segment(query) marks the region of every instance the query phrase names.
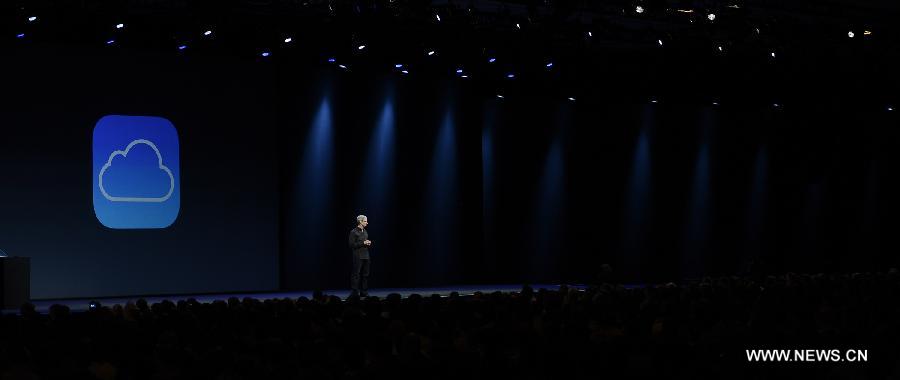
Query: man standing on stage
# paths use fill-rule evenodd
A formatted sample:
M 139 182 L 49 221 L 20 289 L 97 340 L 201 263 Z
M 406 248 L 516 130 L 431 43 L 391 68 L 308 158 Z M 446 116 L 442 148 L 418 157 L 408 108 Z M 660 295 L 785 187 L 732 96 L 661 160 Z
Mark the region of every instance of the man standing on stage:
M 349 245 L 352 251 L 353 257 L 352 259 L 353 263 L 351 277 L 351 285 L 352 291 L 351 296 L 358 295 L 364 297 L 368 296 L 367 289 L 367 282 L 369 273 L 370 259 L 368 249 L 372 243 L 368 238 L 368 233 L 365 228 L 368 224 L 367 218 L 364 214 L 357 217 L 357 226 L 350 231 L 349 238 Z

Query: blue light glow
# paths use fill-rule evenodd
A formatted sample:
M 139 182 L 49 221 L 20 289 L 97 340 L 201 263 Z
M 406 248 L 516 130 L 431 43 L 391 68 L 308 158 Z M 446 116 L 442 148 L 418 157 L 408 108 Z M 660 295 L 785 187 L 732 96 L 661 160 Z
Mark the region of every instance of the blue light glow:
M 388 94 L 381 110 L 380 116 L 374 125 L 371 137 L 369 139 L 364 170 L 364 174 L 360 179 L 357 195 L 357 209 L 376 220 L 382 219 L 386 220 L 391 212 L 391 201 L 393 192 L 396 154 L 395 144 L 396 138 L 395 130 L 396 126 L 392 96 Z
M 427 239 L 424 243 L 422 250 L 425 254 L 420 266 L 422 276 L 429 281 L 447 281 L 449 275 L 454 272 L 455 260 L 458 244 L 455 234 L 455 222 L 458 216 L 458 172 L 456 132 L 456 124 L 454 120 L 452 108 L 448 108 L 438 128 L 434 142 L 426 190 L 424 194 L 427 206 L 423 208 L 424 216 L 429 220 L 441 221 L 441 223 L 426 223 L 426 233 L 433 238 Z
M 631 162 L 631 166 L 625 188 L 624 219 L 622 239 L 622 247 L 624 255 L 623 268 L 625 272 L 640 277 L 642 257 L 649 248 L 648 237 L 650 230 L 652 211 L 652 200 L 650 130 L 654 122 L 653 110 L 649 106 L 645 109 L 642 122 L 643 126 L 636 140 Z
M 298 232 L 298 241 L 302 242 L 304 252 L 300 257 L 305 264 L 301 269 L 305 275 L 314 278 L 321 272 L 317 269 L 324 253 L 330 245 L 327 237 L 317 228 L 328 224 L 332 217 L 330 210 L 333 199 L 335 146 L 333 115 L 329 99 L 325 96 L 319 105 L 314 117 L 306 128 L 307 132 L 303 141 L 303 149 L 299 151 L 299 163 L 294 181 L 294 191 L 291 195 L 290 211 L 289 215 L 299 227 Z

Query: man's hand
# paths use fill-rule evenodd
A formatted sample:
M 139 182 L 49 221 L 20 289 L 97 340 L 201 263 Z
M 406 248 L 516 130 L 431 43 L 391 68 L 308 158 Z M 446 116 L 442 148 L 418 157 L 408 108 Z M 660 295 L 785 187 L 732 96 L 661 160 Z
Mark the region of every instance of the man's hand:
M 364 243 L 364 245 L 369 246 L 371 246 L 372 243 L 371 240 L 365 240 Z

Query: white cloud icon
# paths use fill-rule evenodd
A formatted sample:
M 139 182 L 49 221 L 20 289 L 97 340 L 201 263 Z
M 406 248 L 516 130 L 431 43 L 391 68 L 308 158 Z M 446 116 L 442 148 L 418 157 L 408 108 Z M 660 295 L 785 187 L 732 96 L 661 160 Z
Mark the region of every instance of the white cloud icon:
M 110 201 L 117 202 L 144 202 L 159 203 L 164 202 L 170 198 L 174 191 L 174 177 L 171 171 L 167 166 L 163 165 L 163 160 L 160 152 L 156 145 L 149 140 L 141 139 L 137 139 L 128 144 L 125 150 L 117 150 L 111 153 L 108 160 L 99 172 L 99 188 L 103 196 Z M 168 193 L 162 197 L 117 197 L 109 195 L 104 188 L 103 182 L 103 178 L 108 168 L 112 167 L 112 160 L 118 155 L 126 157 L 131 149 L 138 144 L 143 144 L 149 146 L 155 153 L 158 159 L 158 168 L 167 173 L 170 181 Z

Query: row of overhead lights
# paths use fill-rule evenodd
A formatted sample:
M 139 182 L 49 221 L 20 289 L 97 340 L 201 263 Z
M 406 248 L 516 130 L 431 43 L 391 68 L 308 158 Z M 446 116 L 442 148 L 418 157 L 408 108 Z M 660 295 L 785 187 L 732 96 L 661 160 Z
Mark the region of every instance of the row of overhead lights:
M 26 19 L 30 24 L 38 21 L 38 16 L 31 16 Z M 259 54 L 263 57 L 268 57 L 273 54 L 268 50 L 264 50 Z M 635 9 L 636 13 L 644 13 L 645 10 L 643 6 L 638 5 Z M 188 44 L 184 43 L 177 46 L 178 50 L 184 50 L 188 48 Z M 710 13 L 706 15 L 710 21 L 714 21 L 716 17 L 715 13 Z M 213 34 L 212 30 L 207 30 L 203 32 L 203 37 L 209 37 Z M 854 38 L 857 33 L 851 30 L 847 32 L 848 38 Z M 124 29 L 125 23 L 118 23 L 114 25 L 116 29 Z M 112 45 L 116 43 L 116 39 L 110 39 L 106 41 L 106 45 Z M 693 13 L 693 10 L 687 9 L 679 9 L 676 11 L 687 13 Z M 862 35 L 867 36 L 872 35 L 872 30 L 864 30 Z M 720 53 L 725 51 L 722 45 L 717 45 L 716 48 Z M 284 43 L 288 44 L 292 42 L 292 37 L 284 38 Z M 26 38 L 26 33 L 18 33 L 16 38 Z M 663 39 L 657 39 L 657 44 L 662 47 L 664 44 Z M 588 39 L 593 37 L 593 33 L 588 30 L 587 35 Z M 365 44 L 360 44 L 357 48 L 361 50 L 366 48 Z M 439 14 L 435 14 L 436 19 L 440 22 L 441 18 Z M 516 22 L 516 28 L 521 30 L 521 24 Z M 770 52 L 771 58 L 775 58 L 775 52 Z M 427 53 L 430 56 L 435 54 L 434 50 Z M 755 30 L 757 34 L 761 33 L 757 27 Z M 736 4 L 729 7 L 737 8 Z
M 715 13 L 711 12 L 706 14 L 706 18 L 711 22 L 717 20 L 717 16 Z M 639 14 L 643 14 L 646 9 L 640 5 L 635 6 L 635 13 Z M 694 10 L 690 9 L 676 9 L 677 12 L 684 13 L 694 13 Z M 853 30 L 849 30 L 847 34 L 848 38 L 853 38 L 857 35 Z M 864 30 L 863 33 L 864 36 L 869 36 L 873 34 L 871 30 Z M 736 5 L 731 5 L 730 8 L 740 8 Z M 758 28 L 755 32 L 759 33 Z M 662 43 L 660 40 L 660 46 Z M 721 47 L 718 49 L 721 50 Z
M 642 5 L 635 5 L 635 13 L 642 14 L 647 10 Z M 714 21 L 717 19 L 717 15 L 710 11 L 705 17 L 710 21 Z M 694 9 L 676 9 L 674 10 L 680 13 L 694 13 Z M 36 22 L 39 18 L 36 16 L 31 16 L 27 18 L 27 22 Z M 847 34 L 849 38 L 854 38 L 856 33 L 850 29 Z M 442 21 L 441 15 L 435 12 L 435 18 L 438 22 Z M 522 29 L 521 23 L 516 22 L 514 26 L 518 29 Z M 863 35 L 868 36 L 873 33 L 869 30 L 865 30 Z M 738 9 L 739 5 L 730 5 L 727 7 Z M 120 29 L 125 25 L 120 23 L 115 26 Z M 24 37 L 24 33 L 19 33 L 19 36 Z M 588 32 L 589 37 L 592 36 L 592 32 Z
M 408 66 L 402 63 L 394 64 L 394 69 L 402 75 L 406 75 L 410 74 Z M 327 62 L 333 64 L 337 67 L 343 70 L 349 70 L 349 66 L 340 62 L 334 57 L 328 57 Z M 457 76 L 463 79 L 467 79 L 472 76 L 460 66 L 455 72 Z M 269 50 L 263 50 L 258 54 L 264 58 L 270 57 L 273 53 Z M 437 51 L 433 49 L 429 49 L 424 52 L 426 56 L 433 57 L 437 55 Z M 210 29 L 202 32 L 202 37 L 211 38 L 214 32 Z M 543 65 L 547 70 L 551 70 L 554 66 L 553 61 L 549 61 Z M 503 76 L 507 79 L 515 79 L 517 74 L 509 72 Z M 355 50 L 364 51 L 368 46 L 364 44 L 358 44 Z M 125 28 L 125 23 L 118 23 L 114 26 L 116 30 L 121 30 Z M 184 50 L 189 47 L 185 42 L 177 46 L 177 50 Z M 497 62 L 497 58 L 490 56 L 487 60 L 488 64 L 493 64 Z M 286 45 L 293 42 L 292 37 L 287 37 L 283 41 Z M 117 42 L 114 38 L 106 41 L 106 45 L 113 45 Z M 38 18 L 36 16 L 28 17 L 28 22 L 36 22 Z M 16 36 L 23 39 L 26 35 L 22 33 Z M 497 98 L 504 99 L 504 95 L 498 94 Z M 568 100 L 575 101 L 575 97 L 567 97 Z M 437 15 L 438 22 L 440 20 L 439 14 Z
M 399 73 L 404 75 L 410 74 L 408 66 L 404 64 L 399 63 L 394 65 L 394 69 Z M 471 74 L 465 71 L 462 67 L 458 67 L 455 72 L 457 76 L 463 79 L 467 79 L 471 78 Z M 335 57 L 331 57 L 326 60 L 343 70 L 350 70 L 346 64 L 339 63 Z M 208 29 L 201 33 L 204 38 L 213 38 L 213 30 Z M 258 54 L 264 58 L 270 57 L 273 53 L 269 50 L 263 50 Z M 425 50 L 425 55 L 431 57 L 436 55 L 437 51 L 433 49 Z M 34 23 L 38 21 L 38 16 L 30 16 L 26 19 L 28 23 Z M 125 28 L 125 23 L 117 23 L 113 26 L 115 30 L 121 30 Z M 506 79 L 515 79 L 516 73 L 509 72 L 504 75 Z M 188 47 L 187 43 L 182 43 L 177 46 L 177 50 L 186 50 Z M 359 44 L 355 47 L 358 51 L 362 51 L 366 49 L 368 45 L 363 44 Z M 554 65 L 553 61 L 549 61 L 544 65 L 547 70 L 553 69 Z M 716 18 L 715 13 L 709 13 L 706 18 L 713 22 Z M 635 6 L 636 13 L 644 13 L 645 9 L 641 6 Z M 287 37 L 282 40 L 286 44 L 291 44 L 293 41 L 292 37 Z M 497 58 L 493 57 L 489 57 L 486 61 L 490 64 L 497 62 Z M 856 34 L 852 29 L 847 34 L 848 38 L 855 38 Z M 106 45 L 114 45 L 117 41 L 113 38 L 106 41 Z M 864 30 L 862 35 L 867 36 L 873 35 L 871 30 Z M 15 36 L 20 39 L 26 38 L 26 33 L 19 33 Z M 677 12 L 692 13 L 693 10 L 678 9 Z M 773 103 L 773 108 L 777 109 L 781 108 L 781 104 Z M 657 39 L 658 46 L 663 46 L 664 44 L 662 39 Z M 505 99 L 503 95 L 499 93 L 495 96 L 499 99 Z M 441 20 L 440 15 L 435 14 L 435 18 L 439 23 Z M 886 111 L 894 111 L 893 106 L 887 106 Z M 587 31 L 588 38 L 593 37 L 592 31 Z M 775 59 L 776 53 L 772 50 L 770 57 Z M 567 100 L 574 102 L 576 97 L 567 97 Z M 720 44 L 716 49 L 721 52 L 724 50 Z M 521 29 L 521 25 L 517 22 L 515 25 L 517 29 Z M 654 104 L 658 102 L 655 98 L 649 101 Z M 718 106 L 719 102 L 713 102 L 713 106 Z M 755 32 L 759 34 L 760 30 L 756 27 Z
M 639 14 L 643 14 L 645 12 L 645 8 L 641 5 L 637 5 L 635 8 L 635 12 Z M 708 13 L 706 18 L 710 21 L 714 21 L 716 19 L 716 15 L 713 13 Z M 677 11 L 681 13 L 693 13 L 695 12 L 691 9 L 678 9 Z

